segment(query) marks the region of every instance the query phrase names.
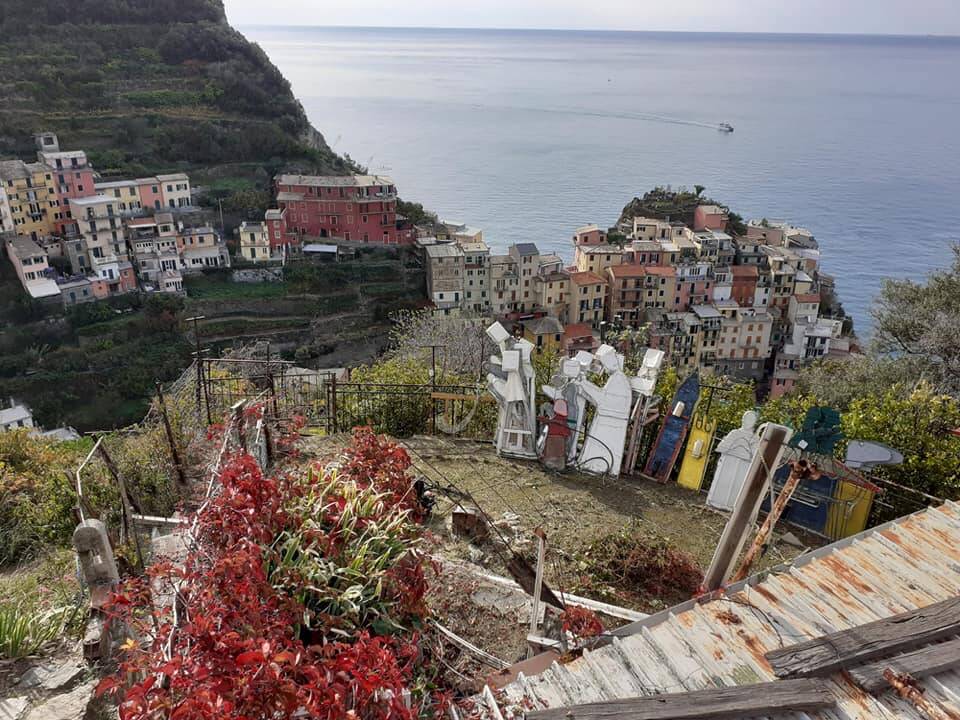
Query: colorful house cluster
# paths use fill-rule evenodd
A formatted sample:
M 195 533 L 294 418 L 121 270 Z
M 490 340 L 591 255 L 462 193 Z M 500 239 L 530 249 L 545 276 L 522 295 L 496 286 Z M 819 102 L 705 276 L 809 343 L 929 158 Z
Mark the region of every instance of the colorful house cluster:
M 533 325 L 522 330 L 537 346 L 556 345 L 565 350 L 585 346 L 583 328 L 600 329 L 602 323 L 623 327 L 648 327 L 651 346 L 664 350 L 674 367 L 687 370 L 706 368 L 741 380 L 770 381 L 770 394 L 782 395 L 792 387 L 801 364 L 824 356 L 846 356 L 854 349 L 840 319 L 824 317 L 820 299 L 832 286 L 832 279 L 819 271 L 820 251 L 811 232 L 782 221 L 751 221 L 741 237 L 729 233 L 726 209 L 712 205 L 697 207 L 692 228 L 683 223 L 637 216 L 622 243 L 610 243 L 606 232 L 594 224 L 577 229 L 573 235 L 574 262 L 568 267 L 556 255 L 542 255 L 533 243 L 513 244 L 504 255 L 492 254 L 480 236 L 417 239 L 424 250 L 430 301 L 442 313 L 476 313 Z M 558 321 L 545 332 L 544 316 Z
M 0 161 L 0 238 L 25 291 L 36 300 L 60 301 L 68 306 L 134 291 L 182 292 L 184 274 L 209 268 L 230 267 L 230 256 L 220 234 L 209 227 L 187 227 L 176 215 L 192 208 L 190 178 L 180 173 L 117 181 L 101 181 L 83 151 L 61 151 L 57 137 L 49 132 L 37 136 L 37 162 L 27 162 L 17 159 Z
M 416 237 L 416 230 L 397 210 L 398 197 L 396 186 L 391 178 L 377 175 L 316 176 L 281 174 L 274 178 L 277 207 L 267 210 L 262 223 L 247 223 L 239 231 L 239 255 L 249 262 L 261 262 L 282 259 L 292 254 L 299 254 L 304 246 L 319 241 L 372 244 L 391 246 L 412 244 Z

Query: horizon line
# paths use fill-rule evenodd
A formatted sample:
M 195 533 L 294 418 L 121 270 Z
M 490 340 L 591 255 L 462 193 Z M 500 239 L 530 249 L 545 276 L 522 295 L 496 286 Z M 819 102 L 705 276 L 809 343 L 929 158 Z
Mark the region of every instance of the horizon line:
M 461 31 L 494 32 L 563 32 L 641 34 L 739 35 L 772 35 L 790 37 L 848 37 L 960 39 L 960 34 L 920 32 L 914 33 L 865 32 L 837 31 L 799 32 L 756 30 L 680 30 L 644 29 L 575 28 L 504 27 L 392 25 L 353 25 L 339 24 L 327 25 L 321 24 L 313 25 L 255 22 L 235 22 L 236 27 L 316 29 L 391 30 Z

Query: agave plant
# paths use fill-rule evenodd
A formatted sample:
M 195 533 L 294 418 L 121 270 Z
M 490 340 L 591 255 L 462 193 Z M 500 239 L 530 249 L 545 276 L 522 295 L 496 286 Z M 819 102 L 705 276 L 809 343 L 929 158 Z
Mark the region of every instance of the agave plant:
M 41 613 L 17 604 L 0 605 L 0 657 L 11 659 L 21 658 L 35 653 L 45 645 L 59 637 L 64 626 L 65 610 L 61 608 Z

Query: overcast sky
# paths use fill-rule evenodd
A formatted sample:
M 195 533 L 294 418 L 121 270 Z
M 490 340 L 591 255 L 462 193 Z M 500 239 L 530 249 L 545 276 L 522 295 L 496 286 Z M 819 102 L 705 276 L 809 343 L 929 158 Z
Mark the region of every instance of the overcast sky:
M 960 35 L 960 0 L 469 0 L 460 3 L 447 0 L 362 0 L 355 2 L 339 0 L 225 0 L 229 20 L 235 24 L 398 26 L 417 27 L 549 28 L 754 32 L 820 32 Z

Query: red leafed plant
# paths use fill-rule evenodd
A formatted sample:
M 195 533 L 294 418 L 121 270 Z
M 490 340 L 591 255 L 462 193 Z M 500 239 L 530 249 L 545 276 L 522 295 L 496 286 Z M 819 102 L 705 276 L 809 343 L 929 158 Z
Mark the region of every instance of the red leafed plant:
M 409 458 L 395 445 L 366 431 L 358 431 L 340 474 L 319 471 L 266 478 L 248 455 L 232 457 L 221 474 L 221 488 L 196 516 L 196 539 L 182 567 L 164 563 L 153 566 L 145 577 L 131 580 L 115 595 L 110 609 L 116 620 L 125 622 L 138 642 L 128 641 L 117 676 L 105 679 L 97 691 L 117 694 L 121 720 L 154 720 L 286 718 L 296 716 L 334 720 L 409 718 L 443 715 L 447 697 L 436 690 L 418 630 L 424 618 L 425 562 L 417 547 L 421 529 L 412 521 L 414 506 L 407 498 Z M 171 599 L 162 610 L 153 605 L 164 595 Z
M 604 632 L 604 626 L 594 611 L 586 608 L 574 606 L 568 606 L 560 616 L 563 631 L 569 633 L 576 639 L 587 639 L 599 636 Z

